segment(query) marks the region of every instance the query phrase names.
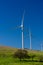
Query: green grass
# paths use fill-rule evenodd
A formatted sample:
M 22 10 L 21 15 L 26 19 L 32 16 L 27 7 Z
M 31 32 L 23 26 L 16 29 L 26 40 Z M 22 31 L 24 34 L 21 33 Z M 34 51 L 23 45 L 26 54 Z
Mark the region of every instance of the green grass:
M 12 57 L 4 57 L 6 58 L 1 57 L 0 60 L 0 65 L 43 65 L 43 62 L 29 62 L 21 61 L 20 63 L 19 59 L 15 59 Z
M 12 58 L 14 57 L 12 56 L 15 52 L 17 49 L 16 48 L 4 47 L 1 46 L 0 49 L 0 65 L 43 65 L 43 62 L 29 62 L 21 61 L 20 63 L 20 60 L 16 58 Z M 37 56 L 38 56 L 43 55 L 43 52 L 39 51 L 31 50 L 32 51 L 28 50 L 28 54 L 30 55 L 35 54 Z M 36 57 L 35 56 L 34 60 L 38 60 L 38 58 Z M 31 58 L 30 60 L 32 60 Z

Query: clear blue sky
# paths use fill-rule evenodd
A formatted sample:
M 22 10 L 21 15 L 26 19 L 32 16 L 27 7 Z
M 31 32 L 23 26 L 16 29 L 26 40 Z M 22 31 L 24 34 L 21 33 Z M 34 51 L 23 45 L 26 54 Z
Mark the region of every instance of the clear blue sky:
M 19 48 L 21 48 L 21 29 L 15 29 L 17 25 L 18 27 L 21 23 L 22 18 L 24 10 L 25 10 L 24 23 L 24 29 L 25 29 L 29 30 L 29 24 L 31 29 L 32 35 L 32 49 L 40 50 L 40 44 L 42 43 L 43 45 L 43 0 L 0 0 L 0 45 L 9 46 Z M 27 37 L 27 33 L 29 33 L 25 30 L 24 31 L 24 38 L 25 36 L 24 41 L 24 46 L 25 48 L 29 48 L 29 37 Z

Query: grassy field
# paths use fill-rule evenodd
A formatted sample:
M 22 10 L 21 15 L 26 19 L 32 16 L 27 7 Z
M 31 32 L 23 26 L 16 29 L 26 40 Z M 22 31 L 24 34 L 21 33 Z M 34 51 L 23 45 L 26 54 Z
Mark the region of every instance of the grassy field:
M 43 62 L 29 62 L 21 61 L 20 63 L 19 59 L 15 59 L 11 57 L 6 57 L 4 58 L 0 58 L 0 65 L 43 65 Z
M 43 62 L 34 62 L 30 61 L 26 62 L 27 61 L 21 61 L 20 63 L 20 60 L 16 58 L 13 58 L 13 55 L 17 49 L 15 48 L 5 47 L 1 46 L 0 49 L 0 65 L 43 65 Z M 31 54 L 35 54 L 37 56 L 43 55 L 43 52 L 39 51 L 31 50 L 32 51 L 28 50 L 28 54 L 33 55 Z M 35 60 L 39 58 L 34 58 Z

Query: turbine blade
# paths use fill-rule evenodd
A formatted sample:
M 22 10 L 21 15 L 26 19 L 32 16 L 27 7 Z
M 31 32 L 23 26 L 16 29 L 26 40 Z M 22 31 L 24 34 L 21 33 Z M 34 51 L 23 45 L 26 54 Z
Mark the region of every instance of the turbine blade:
M 21 26 L 22 27 L 23 27 L 24 19 L 24 17 L 25 11 L 24 11 L 22 19 Z

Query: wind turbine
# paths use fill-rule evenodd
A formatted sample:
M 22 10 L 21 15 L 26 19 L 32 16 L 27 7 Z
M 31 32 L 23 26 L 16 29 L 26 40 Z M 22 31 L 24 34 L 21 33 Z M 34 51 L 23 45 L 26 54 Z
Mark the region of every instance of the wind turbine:
M 41 50 L 42 52 L 43 45 L 41 43 Z
M 32 50 L 32 36 L 30 28 L 30 25 L 29 28 L 29 32 L 27 29 L 28 34 L 27 32 L 27 37 L 29 38 L 30 46 L 30 50 Z
M 25 12 L 24 10 L 22 21 L 21 26 L 20 25 L 22 32 L 22 49 L 24 49 L 24 16 Z
M 29 28 L 29 33 L 30 45 L 30 50 L 32 50 L 32 37 L 30 27 Z
M 19 28 L 21 28 L 22 32 L 22 49 L 24 49 L 24 17 L 25 11 L 24 11 L 21 23 L 21 25 L 16 27 L 16 29 Z

